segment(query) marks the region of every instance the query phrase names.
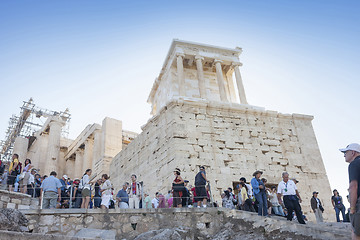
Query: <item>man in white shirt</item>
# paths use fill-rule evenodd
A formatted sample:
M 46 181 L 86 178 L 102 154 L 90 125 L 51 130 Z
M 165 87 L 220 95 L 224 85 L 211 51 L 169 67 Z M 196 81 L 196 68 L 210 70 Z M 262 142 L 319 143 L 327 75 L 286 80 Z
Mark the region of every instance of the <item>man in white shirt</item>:
M 156 192 L 155 197 L 152 201 L 152 208 L 157 208 L 159 203 L 158 194 L 160 193 Z
M 298 191 L 295 183 L 291 180 L 289 180 L 289 175 L 287 172 L 283 172 L 282 176 L 283 180 L 278 185 L 277 193 L 278 197 L 278 200 L 280 204 L 284 204 L 288 211 L 287 220 L 292 221 L 293 216 L 293 212 L 294 210 L 298 220 L 299 224 L 305 224 L 305 222 L 302 215 L 301 207 L 298 201 L 302 201 Z M 284 201 L 282 201 L 281 196 L 283 196 Z

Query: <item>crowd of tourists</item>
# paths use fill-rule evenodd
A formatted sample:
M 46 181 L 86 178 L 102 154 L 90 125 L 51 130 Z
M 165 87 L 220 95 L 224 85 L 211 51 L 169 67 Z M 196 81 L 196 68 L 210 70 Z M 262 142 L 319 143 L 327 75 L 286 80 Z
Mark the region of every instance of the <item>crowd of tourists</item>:
M 6 165 L 0 161 L 1 187 L 10 191 L 25 193 L 41 199 L 42 208 L 119 208 L 123 209 L 132 208 L 163 208 L 196 207 L 201 208 L 221 206 L 227 208 L 255 212 L 262 216 L 274 215 L 285 217 L 289 220 L 296 220 L 303 225 L 307 219 L 302 212 L 300 204 L 302 200 L 296 185 L 299 181 L 290 178 L 287 172 L 282 173 L 282 181 L 276 185 L 268 185 L 266 179 L 262 178 L 263 172 L 258 170 L 253 173 L 253 177 L 249 183 L 245 177 L 241 177 L 234 191 L 230 186 L 221 194 L 222 204 L 213 201 L 209 181 L 206 176 L 205 167 L 201 166 L 194 180 L 194 186 L 191 185 L 189 180 L 183 179 L 179 168 L 174 169 L 174 178 L 171 189 L 164 194 L 159 192 L 154 193 L 153 197 L 147 191 L 143 191 L 143 183 L 138 181 L 135 174 L 131 175 L 130 182 L 124 182 L 121 189 L 116 193 L 107 174 L 103 174 L 100 179 L 91 180 L 92 170 L 88 168 L 81 178 L 70 179 L 67 175 L 57 178 L 57 172 L 51 172 L 49 176 L 38 174 L 30 159 L 26 159 L 23 165 L 18 161 L 19 155 L 14 154 L 11 163 Z M 340 223 L 340 211 L 344 221 L 349 221 L 342 198 L 335 188 L 331 199 L 336 215 L 336 220 Z M 314 191 L 310 203 L 318 223 L 323 221 L 322 214 L 324 209 L 316 191 Z

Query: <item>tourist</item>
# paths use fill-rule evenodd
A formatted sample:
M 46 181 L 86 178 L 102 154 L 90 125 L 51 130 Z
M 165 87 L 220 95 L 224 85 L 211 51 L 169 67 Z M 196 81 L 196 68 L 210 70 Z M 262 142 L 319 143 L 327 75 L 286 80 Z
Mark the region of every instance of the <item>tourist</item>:
M 73 184 L 73 194 L 72 199 L 74 207 L 75 208 L 80 208 L 82 204 L 82 190 L 80 184 L 80 179 L 74 179 Z
M 248 197 L 251 199 L 253 199 L 253 193 L 251 184 L 249 184 L 246 182 L 246 178 L 245 177 L 241 177 L 239 181 L 241 182 L 239 183 L 244 183 L 246 186 L 247 192 L 248 190 Z
M 59 179 L 56 178 L 57 174 L 55 171 L 52 171 L 49 177 L 44 180 L 41 185 L 41 197 L 40 202 L 42 199 L 43 203 L 42 208 L 45 209 L 51 208 L 56 208 L 57 202 L 57 201 L 60 202 L 61 190 L 61 186 L 62 186 L 59 180 Z
M 170 197 L 167 201 L 168 205 L 168 208 L 171 208 L 173 205 L 173 194 L 171 191 Z
M 267 203 L 267 207 L 268 215 L 271 215 L 272 211 L 272 205 L 270 201 L 270 194 L 271 190 L 270 189 L 266 187 L 267 179 L 263 178 L 260 180 L 264 183 L 265 187 L 265 191 Z
M 101 197 L 100 186 L 102 183 L 101 179 L 98 179 L 95 184 L 94 189 L 94 208 L 100 208 L 101 206 Z
M 225 190 L 224 193 L 224 195 L 222 195 L 222 207 L 232 209 L 236 208 L 234 206 L 234 199 L 232 195 L 230 194 L 229 190 Z
M 175 167 L 174 174 L 176 176 L 172 184 L 173 184 L 173 207 L 182 207 L 182 199 L 184 187 L 184 181 L 180 175 L 180 169 Z
M 131 182 L 128 194 L 129 194 L 129 208 L 132 209 L 138 209 L 141 198 L 141 185 L 140 183 L 135 180 L 137 180 L 137 176 L 134 174 L 132 174 L 131 177 Z
M 29 180 L 31 168 L 32 168 L 31 161 L 30 159 L 26 159 L 25 161 L 22 175 L 23 175 L 21 180 L 20 183 L 21 192 L 23 193 L 27 193 L 27 187 Z
M 248 193 L 247 185 L 243 182 L 240 182 L 239 187 L 240 187 L 238 196 L 238 200 L 240 208 L 240 210 L 251 211 L 251 212 L 255 212 L 255 210 L 252 203 L 252 200 L 249 198 Z
M 285 216 L 282 206 L 279 203 L 277 196 L 276 190 L 277 190 L 275 186 L 272 186 L 271 189 L 269 196 L 270 201 L 272 205 L 272 210 L 274 211 L 275 215 L 281 216 Z
M 336 213 L 336 218 L 337 222 L 340 222 L 340 212 L 342 213 L 342 217 L 344 222 L 346 221 L 345 212 L 345 205 L 344 207 L 343 202 L 342 197 L 341 197 L 336 189 L 333 190 L 333 195 L 331 199 L 331 201 Z
M 68 179 L 67 175 L 63 175 L 61 179 L 59 179 L 61 184 L 62 184 L 61 191 L 61 204 L 67 196 L 66 192 L 67 188 L 67 183 L 66 183 Z
M 40 189 L 41 191 L 40 187 L 42 182 L 40 174 L 35 174 L 35 197 L 40 197 Z
M 128 186 L 129 188 L 129 183 L 127 182 L 126 181 L 123 185 L 121 190 L 119 190 L 116 196 L 116 199 L 118 203 L 118 207 L 121 209 L 128 209 L 129 207 L 129 197 L 127 192 Z
M 351 224 L 353 228 L 352 239 L 360 239 L 360 186 L 359 188 L 360 180 L 360 145 L 356 143 L 352 143 L 345 148 L 339 150 L 344 153 L 345 161 L 350 164 L 348 168 L 349 176 L 349 183 L 350 209 L 350 218 Z
M 169 199 L 171 194 L 171 190 L 169 190 L 165 196 L 166 204 L 167 207 L 169 207 L 168 202 Z
M 323 218 L 322 213 L 324 211 L 324 207 L 323 209 L 320 199 L 318 197 L 318 192 L 314 191 L 313 194 L 313 195 L 310 201 L 311 207 L 314 212 L 316 218 L 316 222 L 318 223 L 323 222 Z
M 158 194 L 160 193 L 156 192 L 155 195 L 155 197 L 152 201 L 152 208 L 157 208 L 159 203 Z
M 84 174 L 80 182 L 82 189 L 82 201 L 81 208 L 83 208 L 87 209 L 90 201 L 91 195 L 91 186 L 92 182 L 90 182 L 90 175 L 92 174 L 92 170 L 91 169 L 87 169 Z
M 280 204 L 284 203 L 286 208 L 288 212 L 287 216 L 287 220 L 292 221 L 293 216 L 292 215 L 293 211 L 295 211 L 297 218 L 298 222 L 301 224 L 305 224 L 305 222 L 302 216 L 301 207 L 298 201 L 302 201 L 296 186 L 294 182 L 291 180 L 289 180 L 289 175 L 287 172 L 283 172 L 282 175 L 283 180 L 278 184 L 278 188 L 277 190 L 278 196 L 278 200 Z M 283 201 L 281 198 L 283 195 Z
M 255 197 L 259 204 L 258 205 L 258 215 L 261 216 L 266 216 L 268 215 L 267 208 L 267 200 L 265 190 L 265 186 L 263 182 L 262 182 L 260 178 L 263 172 L 258 170 L 253 173 L 254 178 L 251 181 L 251 183 Z
M 67 183 L 66 183 L 68 179 L 68 176 L 67 175 L 63 175 L 61 179 L 59 179 L 62 185 L 61 190 L 63 193 L 65 191 Z
M 146 191 L 144 194 L 145 199 L 144 197 L 144 206 L 145 204 L 144 208 L 148 209 L 152 208 L 151 198 L 150 197 L 148 193 Z
M 17 154 L 13 154 L 11 163 L 10 164 L 8 172 L 9 172 L 7 183 L 8 185 L 8 189 L 9 191 L 13 191 L 13 189 L 16 179 L 17 175 L 20 174 L 19 165 L 19 159 L 18 161 L 19 155 Z
M 183 191 L 182 204 L 183 207 L 187 207 L 189 205 L 190 201 L 190 192 L 188 188 L 188 184 L 189 182 L 188 180 L 184 180 L 184 187 Z
M 35 197 L 35 177 L 36 171 L 33 167 L 30 172 L 29 177 L 27 184 L 27 191 L 26 193 L 31 196 L 34 197 Z
M 158 204 L 158 208 L 166 208 L 166 203 L 165 196 L 160 193 L 158 195 L 158 200 L 159 200 Z
M 233 192 L 231 191 L 233 191 L 231 187 L 230 186 L 227 190 L 229 191 L 230 195 L 233 199 L 233 202 L 236 207 L 237 204 L 237 199 L 235 194 L 233 194 Z M 209 198 L 211 196 L 208 196 L 208 200 Z M 207 188 L 208 190 L 208 186 L 207 184 Z
M 207 194 L 205 186 L 208 181 L 207 177 L 206 176 L 205 167 L 201 165 L 200 170 L 195 177 L 195 194 L 197 194 L 193 196 L 196 196 L 197 207 L 200 208 L 202 203 L 203 207 L 206 207 L 207 201 Z
M 112 185 L 107 174 L 103 174 L 102 176 L 102 180 L 103 184 L 101 185 L 101 189 L 100 191 L 102 194 L 101 208 L 104 209 L 108 209 L 110 206 L 111 201 L 112 197 Z

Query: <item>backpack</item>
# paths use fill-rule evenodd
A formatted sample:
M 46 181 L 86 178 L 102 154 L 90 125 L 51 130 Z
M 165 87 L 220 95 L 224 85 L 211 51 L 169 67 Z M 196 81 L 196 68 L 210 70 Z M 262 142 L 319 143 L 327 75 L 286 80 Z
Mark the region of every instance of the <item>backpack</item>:
M 16 168 L 14 170 L 18 173 L 16 174 L 20 174 L 22 170 L 22 162 L 21 164 L 20 160 Z

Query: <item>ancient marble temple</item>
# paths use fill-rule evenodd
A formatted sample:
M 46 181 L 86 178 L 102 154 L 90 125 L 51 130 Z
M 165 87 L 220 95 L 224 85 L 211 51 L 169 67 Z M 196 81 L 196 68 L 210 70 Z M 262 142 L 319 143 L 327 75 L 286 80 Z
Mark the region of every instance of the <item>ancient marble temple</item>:
M 110 171 L 111 178 L 117 191 L 124 181 L 129 181 L 131 173 L 137 174 L 139 180 L 144 182 L 144 190 L 152 194 L 158 191 L 164 193 L 171 189 L 174 168 L 180 168 L 182 177 L 194 184 L 194 178 L 200 165 L 207 166 L 207 175 L 210 180 L 213 198 L 220 202 L 220 195 L 226 188 L 236 185 L 240 177 L 245 176 L 249 182 L 255 170 L 262 170 L 270 185 L 280 183 L 283 170 L 289 172 L 290 176 L 299 179 L 298 187 L 303 199 L 303 211 L 310 218 L 314 217 L 310 212 L 310 200 L 312 191 L 320 191 L 325 208 L 324 218 L 329 218 L 331 211 L 331 190 L 312 125 L 312 116 L 297 114 L 285 114 L 250 105 L 247 101 L 240 69 L 242 65 L 238 57 L 243 51 L 239 48 L 231 49 L 177 40 L 173 40 L 171 46 L 159 75 L 155 80 L 148 99 L 153 117 L 142 127 L 142 133 L 115 157 L 111 162 Z

